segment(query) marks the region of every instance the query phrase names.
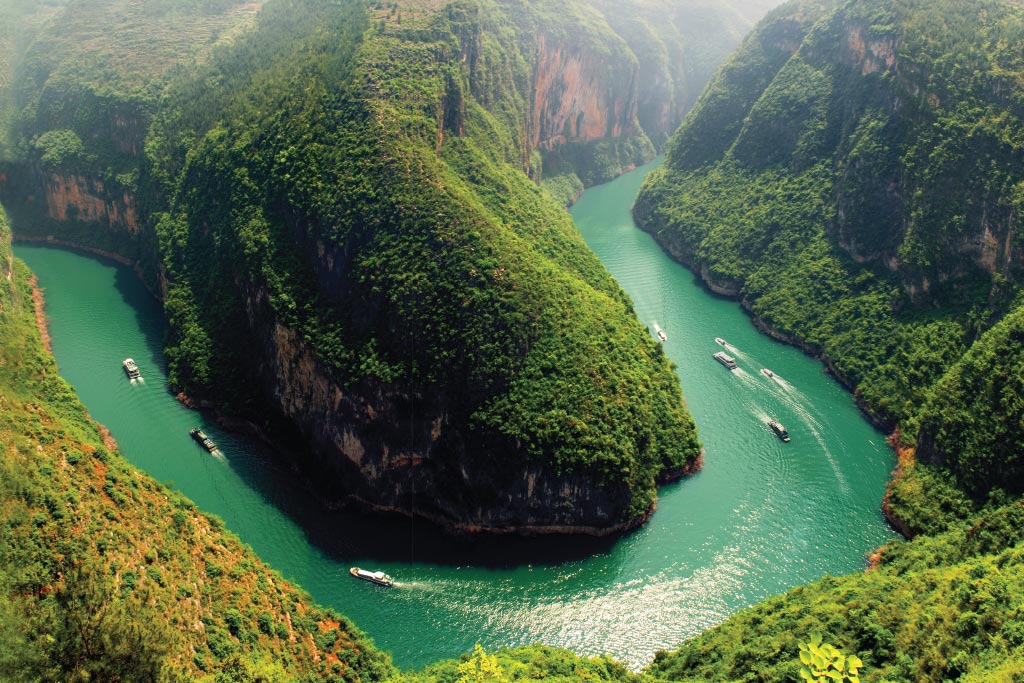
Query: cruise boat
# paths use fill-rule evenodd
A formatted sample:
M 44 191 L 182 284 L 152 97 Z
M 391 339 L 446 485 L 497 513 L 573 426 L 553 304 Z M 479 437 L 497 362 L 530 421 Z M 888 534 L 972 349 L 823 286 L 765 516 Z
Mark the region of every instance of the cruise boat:
M 210 452 L 213 453 L 218 450 L 216 445 L 201 429 L 195 428 L 189 431 L 190 436 L 205 449 Z
M 129 379 L 133 380 L 141 378 L 141 373 L 135 361 L 131 358 L 126 358 L 122 363 L 123 368 Z
M 663 342 L 667 340 L 667 335 L 661 327 L 656 323 L 654 323 L 653 326 L 657 336 Z
M 357 578 L 368 581 L 375 584 L 387 587 L 392 587 L 395 581 L 388 575 L 380 571 L 373 572 L 357 567 L 353 567 L 349 570 L 351 575 Z
M 790 442 L 790 437 L 786 429 L 781 423 L 774 419 L 770 419 L 767 424 L 783 442 Z
M 726 346 L 727 344 L 726 340 L 722 338 L 718 337 L 716 337 L 714 341 L 718 344 L 722 346 Z
M 775 375 L 771 370 L 766 368 L 762 368 L 760 371 L 761 374 L 767 378 L 772 379 L 776 376 Z
M 736 369 L 738 367 L 736 362 L 734 358 L 720 351 L 713 354 L 714 358 L 723 365 L 730 370 Z

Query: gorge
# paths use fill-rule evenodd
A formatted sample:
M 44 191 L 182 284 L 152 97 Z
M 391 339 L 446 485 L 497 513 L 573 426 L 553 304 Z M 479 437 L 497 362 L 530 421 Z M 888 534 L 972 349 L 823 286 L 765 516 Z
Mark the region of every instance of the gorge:
M 22 680 L 463 680 L 793 680 L 801 676 L 799 650 L 818 634 L 864 661 L 863 680 L 1015 680 L 1023 669 L 1020 448 L 1024 447 L 1019 252 L 1024 14 L 1016 0 L 792 1 L 768 13 L 695 101 L 696 89 L 762 3 L 426 1 L 356 4 L 323 0 L 199 1 L 2 0 L 0 13 L 0 194 L 17 236 L 74 245 L 130 262 L 161 306 L 147 299 L 129 271 L 38 246 L 18 246 L 51 288 L 56 355 L 61 356 L 60 297 L 107 295 L 70 306 L 80 325 L 123 334 L 93 344 L 111 357 L 74 379 L 132 458 L 184 480 L 227 524 L 128 464 L 90 420 L 33 331 L 29 272 L 7 255 L 7 220 L 0 215 L 0 446 L 5 454 L 0 482 L 0 674 Z M 214 461 L 186 438 L 195 419 L 163 389 L 278 439 L 270 450 L 209 426 L 228 454 Z M 889 542 L 872 554 L 870 571 L 817 579 L 825 567 L 847 572 L 888 536 L 876 505 L 892 453 L 856 413 L 856 404 L 889 436 L 899 460 L 881 507 L 912 542 Z M 292 588 L 227 531 L 235 528 L 315 593 L 365 626 L 414 671 L 400 671 L 344 617 Z M 354 560 L 409 576 L 412 584 L 378 597 L 339 571 Z M 646 181 L 633 211 L 642 236 L 624 214 L 646 168 L 580 196 L 580 190 L 643 163 L 665 144 L 666 160 Z M 699 283 L 743 306 L 760 328 L 819 359 L 854 397 L 823 381 L 815 361 L 757 335 L 735 303 L 709 297 Z M 153 386 L 121 386 L 119 343 L 130 338 Z M 146 409 L 165 415 L 169 431 L 153 449 L 125 445 L 146 432 Z M 549 646 L 494 647 L 540 639 L 586 653 L 612 649 L 640 673 L 609 657 L 584 658 Z M 457 531 L 507 534 L 464 545 L 423 520 Z M 724 345 L 740 364 L 729 373 L 709 356 Z M 512 538 L 508 534 L 569 532 L 597 538 Z M 782 419 L 793 441 L 776 440 L 768 418 Z M 112 331 L 96 324 L 92 309 L 111 311 Z M 807 580 L 708 629 L 735 610 Z M 354 510 L 402 512 L 389 522 Z M 587 242 L 559 206 L 577 199 L 572 213 Z M 650 238 L 700 277 L 680 271 Z
M 204 510 L 216 514 L 273 567 L 311 592 L 318 603 L 340 610 L 362 628 L 403 667 L 418 666 L 467 651 L 478 641 L 487 648 L 541 642 L 589 655 L 608 653 L 635 669 L 648 664 L 654 654 L 708 628 L 741 607 L 827 573 L 860 571 L 868 554 L 891 537 L 877 508 L 892 462 L 882 437 L 863 421 L 848 394 L 824 376 L 818 363 L 757 333 L 736 305 L 710 296 L 629 221 L 629 208 L 648 166 L 584 194 L 572 213 L 584 236 L 629 294 L 642 320 L 658 320 L 670 334 L 665 353 L 675 361 L 708 452 L 704 469 L 697 477 L 663 489 L 657 512 L 646 527 L 614 543 L 563 545 L 543 541 L 454 543 L 432 533 L 427 525 L 326 512 L 265 447 L 231 433 L 183 407 L 164 390 L 160 346 L 163 328 L 160 312 L 129 270 L 46 247 L 15 245 L 16 254 L 32 267 L 46 291 L 57 362 L 95 417 L 111 429 L 127 459 L 160 481 L 169 481 Z M 382 568 L 400 582 L 394 592 L 373 591 L 346 575 L 351 565 Z M 741 353 L 742 375 L 728 374 L 711 357 L 716 335 L 727 337 Z M 215 438 L 227 461 L 215 460 L 193 444 L 186 431 L 198 423 Z M 120 357 L 129 353 L 142 365 L 145 385 L 128 385 L 119 368 Z M 795 441 L 781 444 L 762 422 L 769 413 L 784 420 Z M 757 374 L 760 364 L 773 368 L 789 385 L 774 385 Z M 407 502 L 418 505 L 431 493 L 424 489 Z M 100 328 L 90 324 L 97 314 L 106 322 Z

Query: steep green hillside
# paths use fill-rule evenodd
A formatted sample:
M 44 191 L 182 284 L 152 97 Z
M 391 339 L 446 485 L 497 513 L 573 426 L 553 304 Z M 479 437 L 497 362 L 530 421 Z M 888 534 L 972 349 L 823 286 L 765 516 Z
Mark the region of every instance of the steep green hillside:
M 294 58 L 269 65 L 183 160 L 172 152 L 207 74 L 181 86 L 180 112 L 168 104 L 150 136 L 150 150 L 171 150 L 154 171 L 169 182 L 165 194 L 176 198 L 156 226 L 168 275 L 167 310 L 174 333 L 167 349 L 172 381 L 195 393 L 225 396 L 291 395 L 284 410 L 321 449 L 319 467 L 336 474 L 341 491 L 393 506 L 411 485 L 438 492 L 423 512 L 440 520 L 483 527 L 603 527 L 629 525 L 648 514 L 657 482 L 695 468 L 699 447 L 666 358 L 632 313 L 629 302 L 583 243 L 566 215 L 519 170 L 522 143 L 509 123 L 526 115 L 515 69 L 524 60 L 508 17 L 493 7 L 462 3 L 389 20 L 389 9 L 380 9 L 355 52 L 358 18 L 324 9 L 319 33 L 307 38 Z M 413 467 L 387 466 L 388 450 L 396 445 L 422 459 Z M 307 396 L 323 381 L 340 397 L 334 406 L 312 405 Z M 368 400 L 380 418 L 351 413 L 354 400 Z M 296 376 L 294 366 L 313 362 L 314 376 Z M 264 351 L 254 377 L 251 340 Z M 324 434 L 324 423 L 341 423 L 346 434 Z M 555 480 L 569 484 L 570 496 L 548 489 Z M 367 483 L 351 484 L 353 464 Z M 358 458 L 347 444 L 360 442 Z
M 656 484 L 698 468 L 699 446 L 670 368 L 622 295 L 558 208 L 588 185 L 651 158 L 726 52 L 769 1 L 574 0 L 557 6 L 524 0 L 372 3 L 284 0 L 259 3 L 73 0 L 54 14 L 25 52 L 12 89 L 20 115 L 11 127 L 16 144 L 0 170 L 0 193 L 20 237 L 61 239 L 136 261 L 150 288 L 164 296 L 172 331 L 166 351 L 175 383 L 192 396 L 302 434 L 311 445 L 308 465 L 326 485 L 325 496 L 393 510 L 416 485 L 440 492 L 421 514 L 466 529 L 609 531 L 641 522 L 653 505 Z
M 212 680 L 221 675 L 246 678 L 356 681 L 380 680 L 392 673 L 389 661 L 347 620 L 311 604 L 308 598 L 266 567 L 215 519 L 199 512 L 189 500 L 137 471 L 104 441 L 70 387 L 58 375 L 52 356 L 41 347 L 26 267 L 12 260 L 5 217 L 0 213 L 0 513 L 0 677 L 7 681 L 65 680 L 70 681 Z
M 844 577 L 830 577 L 770 599 L 735 616 L 721 626 L 694 639 L 675 652 L 660 652 L 647 672 L 663 681 L 800 681 L 799 646 L 817 632 L 848 655 L 856 653 L 866 664 L 859 677 L 863 681 L 1017 681 L 1024 671 L 1024 619 L 1020 611 L 1024 581 L 1024 548 L 1020 531 L 1024 506 L 1017 502 L 966 522 L 957 522 L 944 534 L 891 545 L 882 552 L 879 569 Z
M 1012 412 L 1017 390 L 1006 386 L 1001 398 L 971 402 L 948 391 L 967 377 L 963 369 L 937 383 L 992 324 L 1015 308 L 1020 264 L 1018 233 L 1020 190 L 1024 185 L 1024 108 L 1019 81 L 1024 58 L 1024 9 L 1011 0 L 899 2 L 790 3 L 771 13 L 713 81 L 673 140 L 666 166 L 650 179 L 635 208 L 639 221 L 679 258 L 699 269 L 710 287 L 738 297 L 775 334 L 821 355 L 883 427 L 900 429 L 903 444 L 915 443 L 923 419 L 921 458 L 932 463 L 950 462 L 958 483 L 971 496 L 981 501 L 993 485 L 1020 488 L 1002 477 L 1007 450 L 986 451 L 994 442 L 1018 443 L 1020 427 L 1012 420 L 997 429 L 990 421 L 995 408 Z M 958 508 L 940 473 L 910 466 L 911 481 L 894 492 L 889 503 L 899 516 L 926 518 L 923 509 Z M 974 447 L 933 421 L 959 414 L 960 430 L 978 431 Z M 934 489 L 942 504 L 914 498 Z
M 64 0 L 51 0 L 47 2 L 37 2 L 33 0 L 7 0 L 0 4 L 0 159 L 8 158 L 14 154 L 12 147 L 13 129 L 16 119 L 17 107 L 15 102 L 13 85 L 22 57 L 36 34 L 59 9 L 65 4 Z

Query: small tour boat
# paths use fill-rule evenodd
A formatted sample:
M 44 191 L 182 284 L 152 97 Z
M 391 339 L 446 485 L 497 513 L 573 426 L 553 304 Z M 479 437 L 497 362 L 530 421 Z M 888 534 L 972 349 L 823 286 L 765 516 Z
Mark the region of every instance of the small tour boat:
M 712 356 L 727 368 L 730 370 L 736 369 L 738 367 L 736 362 L 734 358 L 728 355 L 723 352 L 717 352 Z
M 716 337 L 714 341 L 718 344 L 722 346 L 726 346 L 727 344 L 726 340 L 722 338 L 718 337 Z
M 766 368 L 762 368 L 760 371 L 761 374 L 770 379 L 774 379 L 775 375 L 771 370 Z
M 216 445 L 201 429 L 195 428 L 189 431 L 190 436 L 205 449 L 210 452 L 213 453 L 218 450 Z
M 356 567 L 353 567 L 349 569 L 351 575 L 357 578 L 368 581 L 375 584 L 387 587 L 392 587 L 395 582 L 390 576 L 380 571 L 373 572 Z
M 783 442 L 790 442 L 790 437 L 786 429 L 781 423 L 774 419 L 770 419 L 768 422 L 769 426 Z
M 656 323 L 654 323 L 653 326 L 657 336 L 663 342 L 667 340 L 667 335 L 661 327 Z
M 126 358 L 122 363 L 123 368 L 129 379 L 133 380 L 141 378 L 141 373 L 135 361 L 131 358 Z

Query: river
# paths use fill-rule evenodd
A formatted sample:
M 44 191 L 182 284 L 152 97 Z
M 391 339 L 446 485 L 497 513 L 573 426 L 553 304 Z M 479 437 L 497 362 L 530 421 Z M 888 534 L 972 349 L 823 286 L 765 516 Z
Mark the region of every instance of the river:
M 615 541 L 546 539 L 461 543 L 435 533 L 426 523 L 326 512 L 313 505 L 302 484 L 262 443 L 226 431 L 199 413 L 184 408 L 168 393 L 161 349 L 165 326 L 160 309 L 129 268 L 64 250 L 18 243 L 14 252 L 35 271 L 45 292 L 54 351 L 62 375 L 74 385 L 93 417 L 111 429 L 125 457 L 160 481 L 171 482 L 204 510 L 216 514 L 267 563 L 306 589 L 316 600 L 349 616 L 404 668 L 467 652 L 478 641 L 488 648 L 537 642 L 567 647 L 583 654 L 609 653 L 635 668 L 648 664 L 656 650 L 670 648 L 759 600 L 821 576 L 863 570 L 866 554 L 893 537 L 878 509 L 893 458 L 884 438 L 860 416 L 850 395 L 825 375 L 819 363 L 758 333 L 736 303 L 713 296 L 634 225 L 628 212 L 649 165 L 584 193 L 571 212 L 585 239 L 632 298 L 641 321 L 666 330 L 665 351 L 674 362 L 706 451 L 704 469 L 693 478 L 662 488 L 657 512 L 643 529 Z M 383 569 L 400 581 L 394 590 L 379 588 L 347 576 L 351 564 Z M 187 436 L 192 426 L 202 426 L 220 446 L 223 458 L 211 457 Z M 740 368 L 732 373 L 714 361 L 715 337 L 724 337 Z M 137 360 L 145 381 L 128 384 L 120 366 L 126 355 Z M 784 445 L 765 424 L 770 415 L 786 425 L 793 440 Z M 773 380 L 758 373 L 763 366 L 777 373 Z

